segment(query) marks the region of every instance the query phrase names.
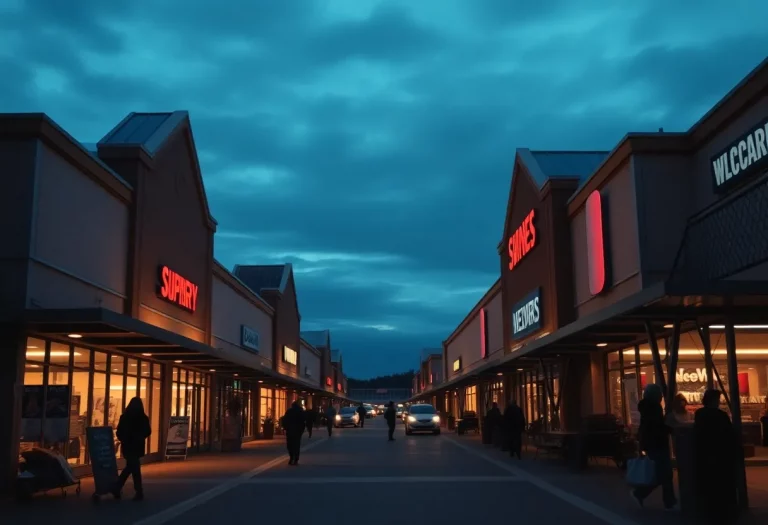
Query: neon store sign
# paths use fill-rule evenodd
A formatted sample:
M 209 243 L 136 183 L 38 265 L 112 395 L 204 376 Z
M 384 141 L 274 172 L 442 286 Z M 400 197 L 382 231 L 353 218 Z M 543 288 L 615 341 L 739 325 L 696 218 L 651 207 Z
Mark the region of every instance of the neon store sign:
M 160 266 L 158 271 L 160 281 L 158 292 L 159 297 L 182 308 L 194 313 L 196 309 L 196 303 L 198 295 L 199 286 L 193 283 L 168 267 L 166 266 Z
M 334 384 L 333 383 L 331 377 L 326 377 L 326 385 L 330 387 Z
M 509 270 L 513 270 L 537 243 L 536 229 L 534 224 L 535 216 L 535 210 L 532 209 L 518 227 L 509 238 L 508 243 L 509 265 Z

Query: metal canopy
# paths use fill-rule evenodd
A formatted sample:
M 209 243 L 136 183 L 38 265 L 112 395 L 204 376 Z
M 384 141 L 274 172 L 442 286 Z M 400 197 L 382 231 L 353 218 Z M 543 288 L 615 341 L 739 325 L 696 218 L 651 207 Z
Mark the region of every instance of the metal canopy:
M 233 379 L 258 382 L 267 387 L 301 389 L 307 392 L 338 398 L 344 397 L 304 382 L 300 379 L 285 375 L 268 368 L 253 368 L 227 360 L 218 355 L 219 351 L 215 348 L 164 329 L 104 308 L 26 310 L 25 321 L 31 332 L 78 344 L 147 357 L 160 361 L 178 361 L 185 366 L 203 371 L 213 371 L 221 375 L 231 375 Z M 81 338 L 69 338 L 68 334 L 80 334 Z

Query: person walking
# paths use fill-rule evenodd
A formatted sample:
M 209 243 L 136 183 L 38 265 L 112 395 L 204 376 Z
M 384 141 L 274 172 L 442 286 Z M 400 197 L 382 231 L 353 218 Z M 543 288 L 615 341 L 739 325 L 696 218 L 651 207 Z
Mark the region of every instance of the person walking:
M 485 415 L 485 430 L 488 434 L 487 439 L 488 443 L 493 443 L 495 434 L 500 431 L 503 417 L 497 403 L 493 402 L 491 407 Z
M 298 465 L 301 444 L 301 439 L 306 423 L 304 411 L 298 401 L 294 401 L 291 407 L 286 412 L 283 419 L 286 433 L 286 442 L 289 454 L 289 464 L 294 466 Z
M 329 404 L 325 412 L 327 429 L 329 438 L 330 436 L 331 438 L 333 429 L 335 423 L 336 411 L 332 404 Z
M 146 447 L 146 440 L 151 434 L 150 422 L 145 412 L 142 400 L 138 397 L 133 397 L 121 416 L 115 433 L 120 443 L 122 455 L 126 461 L 126 465 L 119 477 L 117 485 L 112 493 L 116 499 L 120 499 L 122 489 L 130 475 L 133 479 L 134 495 L 134 501 L 140 501 L 144 499 L 140 460 L 145 455 Z
M 655 466 L 656 486 L 639 487 L 632 490 L 631 494 L 641 508 L 645 500 L 657 486 L 661 485 L 663 493 L 663 502 L 666 510 L 675 510 L 677 503 L 674 489 L 670 447 L 670 438 L 671 429 L 666 423 L 661 404 L 663 393 L 661 387 L 656 384 L 650 384 L 645 387 L 642 400 L 638 404 L 638 410 L 640 414 L 639 439 L 640 451 L 645 453 Z
M 356 411 L 359 417 L 360 427 L 364 428 L 365 421 L 366 417 L 366 410 L 362 402 L 361 402 L 359 406 Z
M 390 401 L 387 409 L 384 414 L 384 417 L 388 425 L 388 441 L 393 441 L 395 440 L 393 436 L 395 430 L 396 422 L 396 413 L 394 403 L 393 401 Z
M 503 426 L 506 433 L 506 443 L 511 456 L 516 457 L 521 461 L 522 441 L 522 434 L 525 430 L 526 422 L 523 412 L 514 399 L 510 399 L 504 412 L 503 417 Z
M 720 390 L 711 389 L 706 391 L 703 397 L 703 407 L 697 410 L 694 417 L 694 434 L 695 442 L 697 511 L 702 521 L 715 524 L 722 524 L 734 521 L 738 516 L 738 494 L 736 488 L 736 469 L 738 456 L 741 452 L 740 444 L 730 419 L 726 413 L 720 409 Z
M 308 434 L 308 438 L 311 438 L 313 431 L 316 419 L 316 413 L 314 408 L 309 408 L 305 410 L 305 419 L 306 429 Z

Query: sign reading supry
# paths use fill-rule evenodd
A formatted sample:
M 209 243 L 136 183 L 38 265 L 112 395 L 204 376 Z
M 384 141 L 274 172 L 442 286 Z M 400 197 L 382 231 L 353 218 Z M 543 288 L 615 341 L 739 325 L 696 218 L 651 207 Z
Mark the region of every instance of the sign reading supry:
M 525 257 L 536 244 L 537 239 L 536 230 L 534 223 L 535 217 L 535 209 L 532 209 L 522 222 L 509 238 L 508 242 L 509 270 L 511 270 Z
M 198 293 L 198 286 L 166 266 L 159 266 L 159 276 L 158 295 L 163 299 L 191 312 L 195 312 Z
M 513 339 L 518 339 L 541 328 L 541 317 L 540 288 L 537 288 L 512 307 L 512 321 Z

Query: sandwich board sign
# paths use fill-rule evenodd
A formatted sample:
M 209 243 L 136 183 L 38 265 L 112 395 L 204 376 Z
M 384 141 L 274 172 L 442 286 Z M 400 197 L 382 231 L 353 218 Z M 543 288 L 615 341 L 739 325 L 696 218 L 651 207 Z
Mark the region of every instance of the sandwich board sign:
M 190 420 L 189 416 L 171 416 L 169 420 L 169 429 L 167 434 L 165 458 L 181 458 L 186 459 L 187 453 L 187 446 L 189 434 L 189 426 Z

